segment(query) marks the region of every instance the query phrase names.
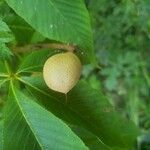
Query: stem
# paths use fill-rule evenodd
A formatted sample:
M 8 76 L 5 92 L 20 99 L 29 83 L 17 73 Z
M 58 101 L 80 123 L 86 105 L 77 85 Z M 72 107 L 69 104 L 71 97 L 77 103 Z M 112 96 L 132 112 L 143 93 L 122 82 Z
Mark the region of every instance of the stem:
M 47 43 L 43 44 L 32 44 L 24 46 L 16 47 L 12 48 L 14 52 L 24 53 L 25 52 L 29 52 L 42 49 L 44 48 L 47 49 L 62 49 L 73 52 L 76 48 L 76 46 L 63 44 L 57 43 Z

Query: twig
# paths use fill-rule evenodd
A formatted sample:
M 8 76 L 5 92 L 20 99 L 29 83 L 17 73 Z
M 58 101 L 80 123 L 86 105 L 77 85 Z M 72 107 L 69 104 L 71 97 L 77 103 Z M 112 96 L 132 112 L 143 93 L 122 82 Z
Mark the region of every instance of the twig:
M 42 49 L 60 49 L 64 50 L 71 51 L 73 52 L 76 48 L 76 46 L 63 44 L 57 43 L 45 43 L 47 44 L 43 43 L 45 44 L 32 44 L 24 46 L 12 47 L 14 48 L 12 48 L 15 53 L 22 53 L 34 51 Z

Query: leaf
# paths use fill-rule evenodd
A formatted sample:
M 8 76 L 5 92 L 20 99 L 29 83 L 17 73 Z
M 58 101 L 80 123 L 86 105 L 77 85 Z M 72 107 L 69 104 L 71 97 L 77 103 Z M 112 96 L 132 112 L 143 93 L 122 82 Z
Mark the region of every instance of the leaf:
M 7 70 L 4 62 L 2 61 L 0 61 L 0 76 L 6 74 L 7 74 Z
M 0 19 L 0 32 L 10 32 L 10 30 L 6 23 L 1 20 L 3 19 Z
M 112 150 L 111 148 L 106 145 L 101 141 L 100 140 L 99 138 L 94 135 L 90 132 L 80 127 L 75 126 L 71 126 L 72 130 L 83 140 L 90 149 L 91 150 Z
M 83 0 L 75 0 L 77 1 L 72 0 L 68 1 L 69 0 L 49 0 L 45 1 L 37 0 L 24 0 L 18 1 L 10 0 L 6 0 L 9 6 L 14 9 L 16 13 L 22 17 L 26 21 L 35 29 L 44 36 L 52 40 L 53 40 L 61 42 L 68 44 L 67 43 L 79 46 L 82 50 L 80 53 L 81 59 L 82 57 L 84 61 L 88 62 L 92 60 L 93 60 L 93 41 L 90 23 L 89 15 Z M 81 54 L 84 53 L 83 55 Z
M 43 50 L 45 49 L 39 51 L 35 51 L 25 56 L 22 61 L 19 67 L 18 72 L 18 73 L 25 72 L 35 72 L 39 71 L 38 72 L 42 71 L 43 66 L 45 62 L 48 58 L 49 57 L 56 52 L 52 51 L 53 50 Z
M 8 81 L 8 79 L 0 79 L 0 89 L 4 83 Z
M 11 33 L 9 32 L 11 32 L 9 28 L 6 23 L 1 20 L 3 19 L 0 19 L 0 43 L 7 43 L 13 40 L 14 39 Z
M 57 116 L 68 122 L 68 123 L 76 125 L 84 128 L 91 132 L 96 136 L 105 144 L 111 147 L 115 148 L 115 147 L 128 149 L 132 149 L 135 143 L 136 139 L 137 136 L 139 132 L 135 125 L 132 122 L 122 118 L 120 116 L 109 103 L 106 97 L 101 93 L 97 91 L 92 89 L 85 81 L 81 81 L 67 96 L 67 103 L 68 104 L 64 103 L 64 99 L 62 95 L 57 94 L 48 90 L 44 82 L 43 83 L 43 78 L 37 77 L 22 77 L 21 81 L 23 82 L 34 89 L 35 90 L 31 90 L 32 95 L 34 95 L 43 105 Z M 41 100 L 39 99 L 44 98 Z
M 15 150 L 29 149 L 36 150 L 41 149 L 45 150 L 48 149 L 59 150 L 57 149 L 72 150 L 81 149 L 85 150 L 88 149 L 84 144 L 79 138 L 79 137 L 75 135 L 67 125 L 62 121 L 33 101 L 19 90 L 14 87 L 11 82 L 11 87 L 9 95 L 9 99 L 6 106 L 5 111 L 4 132 L 4 149 L 17 149 Z
M 0 41 L 0 59 L 3 59 L 10 58 L 11 55 L 13 55 L 9 48 L 7 47 L 5 43 L 1 43 Z
M 44 38 L 34 30 L 31 26 L 26 23 L 23 19 L 16 15 L 10 15 L 12 16 L 7 16 L 7 18 L 5 20 L 7 24 L 13 33 L 15 37 L 17 44 L 18 45 L 23 45 L 35 42 L 42 41 L 44 40 Z M 36 37 L 35 35 L 37 34 L 37 38 L 34 37 Z
M 3 19 L 0 19 L 0 59 L 4 59 L 9 58 L 12 54 L 8 47 L 7 47 L 5 43 L 7 43 L 13 40 L 13 37 L 11 33 L 10 34 L 10 30 L 6 23 L 1 20 Z
M 14 35 L 17 42 L 17 44 L 21 45 L 30 43 L 33 33 L 35 32 L 34 29 L 29 26 L 23 19 L 16 15 L 10 15 L 12 16 L 8 16 L 5 20 L 7 23 L 9 27 L 12 31 Z
M 100 92 L 89 87 L 87 83 L 83 80 L 77 87 L 68 94 L 68 105 L 74 110 L 78 110 L 78 113 L 81 114 L 84 119 L 88 119 L 93 124 L 95 124 L 95 127 L 97 136 L 101 137 L 101 140 L 106 144 L 112 147 L 116 147 L 117 146 L 121 148 L 132 149 L 135 143 L 137 135 L 139 134 L 138 130 L 134 124 L 130 121 L 124 118 L 124 119 L 119 116 L 119 115 L 109 103 L 106 97 Z
M 34 32 L 33 37 L 32 35 L 31 43 L 35 43 L 45 41 L 43 40 L 47 39 L 38 32 Z
M 13 36 L 9 33 L 5 32 L 0 32 L 0 42 L 3 43 L 7 43 L 13 40 Z
M 99 138 L 94 135 L 93 135 L 90 133 L 88 133 L 87 137 L 85 137 L 89 139 L 86 139 L 80 134 L 76 132 L 75 128 L 83 126 L 87 128 L 89 128 L 88 127 L 85 121 L 84 123 L 80 116 L 71 110 L 65 105 L 67 104 L 62 103 L 64 95 L 58 93 L 57 97 L 58 99 L 55 98 L 55 97 L 48 95 L 50 96 L 45 96 L 48 94 L 40 94 L 44 92 L 45 91 L 37 91 L 41 89 L 34 90 L 30 90 L 32 89 L 27 88 L 27 91 L 31 93 L 29 95 L 35 100 L 36 100 L 38 104 L 40 101 L 41 99 L 41 103 L 46 106 L 49 110 L 57 116 L 62 119 L 69 124 L 69 125 L 76 134 L 83 140 L 85 144 L 89 146 L 89 147 L 91 150 L 94 146 L 95 148 L 99 146 L 99 149 L 106 150 L 108 150 L 107 146 L 101 142 Z M 37 80 L 33 81 L 35 82 L 35 83 L 39 81 Z M 90 138 L 93 141 L 89 141 Z M 43 86 L 42 84 L 41 86 Z M 50 98 L 50 102 L 49 100 Z M 60 98 L 60 102 L 59 100 Z M 39 101 L 37 101 L 38 99 Z M 56 93 L 55 94 L 56 96 Z M 36 99 L 37 97 L 37 100 Z
M 0 120 L 0 149 L 2 150 L 3 148 L 3 122 L 4 121 Z
M 0 0 L 0 17 L 4 18 L 9 15 L 10 15 L 10 8 L 4 0 Z

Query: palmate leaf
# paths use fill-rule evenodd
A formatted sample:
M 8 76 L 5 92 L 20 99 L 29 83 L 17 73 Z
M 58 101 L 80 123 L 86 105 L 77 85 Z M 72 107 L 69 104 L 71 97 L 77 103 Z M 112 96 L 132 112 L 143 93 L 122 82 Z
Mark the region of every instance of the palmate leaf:
M 82 50 L 80 53 L 81 59 L 82 57 L 84 61 L 91 61 L 93 58 L 93 42 L 89 16 L 88 12 L 86 8 L 83 0 L 43 0 L 45 1 L 37 0 L 16 0 L 18 1 L 10 0 L 6 0 L 9 6 L 14 9 L 16 13 L 26 20 L 32 27 L 44 36 L 50 39 L 55 40 L 61 42 L 73 44 L 79 46 Z
M 45 62 L 51 55 L 55 53 L 55 51 L 53 50 L 48 50 L 50 49 L 47 50 L 43 49 L 43 50 L 31 52 L 30 54 L 25 56 L 22 61 L 17 72 L 19 73 L 22 72 L 38 72 L 42 71 L 43 66 Z
M 45 84 L 42 77 L 22 77 L 21 81 L 28 85 L 28 87 L 30 87 L 31 94 L 35 96 L 39 101 L 41 103 L 49 110 L 57 116 L 70 124 L 82 127 L 93 133 L 98 139 L 107 145 L 113 148 L 117 147 L 123 149 L 132 149 L 135 143 L 136 138 L 138 134 L 138 130 L 134 124 L 132 122 L 125 119 L 121 118 L 111 105 L 109 103 L 106 97 L 103 96 L 103 94 L 89 87 L 89 86 L 85 81 L 81 81 L 70 93 L 69 91 L 68 97 L 67 104 L 64 102 L 65 100 L 61 94 L 56 94 L 56 92 L 53 92 L 48 89 Z
M 29 150 L 27 149 L 33 150 L 44 149 L 42 150 L 51 149 L 56 150 L 60 149 L 65 150 L 75 150 L 79 149 L 84 150 L 88 149 L 84 144 L 79 138 L 78 136 L 74 134 L 71 130 L 66 124 L 56 117 L 51 113 L 47 111 L 20 91 L 11 83 L 11 87 L 10 91 L 9 96 L 5 110 L 4 132 L 4 149 L 8 150 L 12 149 L 21 150 Z

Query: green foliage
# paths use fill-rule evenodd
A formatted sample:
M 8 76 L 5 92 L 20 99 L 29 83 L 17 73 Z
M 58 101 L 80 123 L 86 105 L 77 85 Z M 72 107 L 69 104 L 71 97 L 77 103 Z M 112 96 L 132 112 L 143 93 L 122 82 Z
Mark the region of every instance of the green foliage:
M 141 128 L 143 135 L 150 131 L 149 116 L 149 112 L 146 110 L 149 110 L 150 84 L 150 76 L 149 67 L 150 61 L 149 57 L 150 53 L 149 49 L 150 45 L 149 40 L 149 31 L 150 27 L 149 20 L 150 8 L 149 10 L 150 1 L 148 0 L 137 1 L 127 0 L 128 1 L 122 0 L 117 1 L 113 0 L 108 2 L 108 0 L 87 0 L 87 3 L 92 20 L 93 24 L 95 45 L 96 49 L 96 55 L 98 59 L 99 68 L 95 67 L 91 67 L 92 69 L 88 71 L 88 76 L 84 75 L 89 82 L 91 75 L 98 79 L 96 83 L 101 81 L 101 89 L 106 93 L 110 100 L 112 104 L 116 107 L 119 112 L 133 120 L 137 125 Z M 145 141 L 144 137 L 140 144 Z M 144 149 L 142 146 L 138 149 Z
M 53 1 L 55 0 L 50 0 L 41 2 L 40 0 L 35 1 L 33 0 L 25 0 L 21 0 L 19 3 L 12 0 L 6 0 L 10 7 L 12 7 L 15 11 L 18 14 L 22 17 L 34 28 L 38 31 L 44 36 L 50 39 L 62 42 L 79 46 L 81 48 L 81 52 L 85 53 L 83 56 L 80 54 L 84 58 L 83 60 L 89 61 L 93 60 L 93 45 L 92 34 L 90 26 L 90 21 L 88 13 L 86 8 L 82 0 L 71 1 L 63 0 Z M 49 13 L 48 14 L 49 10 L 54 10 Z
M 7 43 L 13 40 L 13 36 L 10 34 L 10 30 L 8 26 L 7 26 L 5 22 L 4 23 L 0 17 L 0 57 L 1 59 L 6 58 L 7 58 L 11 55 L 13 54 L 11 53 L 6 45 L 6 43 Z
M 3 121 L 0 121 L 0 149 L 3 149 Z
M 148 65 L 143 61 L 144 57 L 140 57 L 139 53 L 145 51 L 145 44 L 143 47 L 138 40 L 132 37 L 129 27 L 137 25 L 137 19 L 135 19 L 135 14 L 131 15 L 134 7 L 133 3 L 111 1 L 109 4 L 107 0 L 96 1 L 96 0 L 86 2 L 91 16 L 95 32 L 94 31 L 97 59 L 97 65 L 95 62 L 93 47 L 92 31 L 88 12 L 86 8 L 83 0 L 50 0 L 44 1 L 22 0 L 17 2 L 13 0 L 6 0 L 6 2 L 0 0 L 0 15 L 3 20 L 0 20 L 0 52 L 1 56 L 0 63 L 0 111 L 1 115 L 0 120 L 0 149 L 9 150 L 35 150 L 40 149 L 44 150 L 48 149 L 77 150 L 87 149 L 94 150 L 131 150 L 135 149 L 137 138 L 140 133 L 139 128 L 138 107 L 136 103 L 139 102 L 140 94 L 147 98 L 149 93 L 147 89 L 149 78 L 147 71 Z M 42 72 L 45 61 L 52 55 L 61 51 L 53 47 L 45 48 L 47 44 L 66 44 L 66 46 L 74 46 L 77 48 L 75 52 L 82 60 L 83 64 L 91 62 L 89 66 L 83 66 L 83 76 L 81 81 L 66 95 L 52 91 L 48 88 L 44 82 Z M 112 92 L 119 96 L 128 95 L 128 102 L 125 106 L 125 113 L 115 110 L 117 102 L 114 102 Z M 148 111 L 144 115 L 143 119 L 149 117 L 149 110 L 144 102 L 139 106 Z M 121 23 L 121 19 L 125 9 L 127 13 Z M 129 23 L 123 31 L 124 23 Z M 140 44 L 141 51 L 136 51 Z M 129 119 L 124 115 L 129 112 Z M 112 25 L 117 27 L 112 31 Z M 98 81 L 104 77 L 105 81 Z M 64 47 L 59 49 L 65 51 Z M 104 96 L 103 91 L 108 95 Z M 141 35 L 144 39 L 146 35 Z M 101 69 L 98 64 L 101 64 Z
M 32 28 L 21 18 L 20 17 L 13 14 L 14 15 L 8 16 L 10 17 L 5 18 L 5 20 L 9 26 L 14 35 L 15 35 L 16 43 L 20 45 L 26 44 L 30 43 L 33 35 L 35 31 L 33 28 Z M 23 35 L 25 36 L 22 36 Z
M 35 150 L 40 149 L 65 149 L 81 149 L 86 150 L 87 148 L 86 147 L 80 139 L 73 133 L 69 127 L 59 119 L 57 118 L 51 113 L 47 111 L 39 105 L 26 96 L 19 90 L 17 90 L 14 86 L 12 82 L 11 84 L 11 88 L 10 90 L 8 102 L 5 109 L 5 113 L 4 134 L 4 149 L 18 149 L 16 150 L 25 149 L 31 149 Z M 61 144 L 57 144 L 60 143 L 61 141 Z M 11 137 L 16 137 L 14 138 Z
M 18 73 L 25 72 L 38 72 L 42 71 L 43 66 L 45 61 L 53 54 L 54 54 L 54 51 L 50 50 L 43 50 L 45 49 L 41 50 L 40 52 L 33 52 L 26 57 L 23 58 L 21 64 L 19 66 Z
M 78 86 L 69 93 L 68 92 L 67 101 L 67 108 L 62 108 L 62 104 L 58 104 L 60 97 L 60 94 L 57 99 L 56 95 L 53 95 L 54 99 L 50 104 L 47 104 L 46 100 L 48 99 L 50 100 L 51 95 L 52 95 L 49 89 L 45 90 L 46 89 L 46 85 L 44 83 L 43 78 L 39 77 L 24 77 L 20 80 L 30 87 L 32 87 L 31 91 L 36 98 L 43 103 L 43 105 L 55 113 L 60 117 L 60 115 L 57 111 L 56 106 L 60 109 L 58 106 L 60 106 L 64 116 L 68 114 L 65 114 L 66 109 L 69 109 L 66 113 L 71 110 L 69 117 L 74 118 L 75 124 L 75 125 L 79 125 L 84 127 L 91 131 L 94 134 L 105 143 L 113 147 L 114 143 L 120 147 L 126 147 L 130 149 L 131 146 L 132 148 L 132 143 L 133 143 L 138 132 L 132 123 L 124 119 L 123 120 L 116 114 L 114 109 L 109 103 L 105 97 L 101 93 L 96 91 L 89 87 L 85 81 L 81 81 Z M 72 123 L 72 120 L 65 120 L 68 122 Z M 83 124 L 79 124 L 80 120 L 82 120 Z M 61 101 L 63 101 L 63 98 L 61 98 Z M 55 101 L 58 101 L 56 105 Z M 107 137 L 109 134 L 109 140 Z M 116 136 L 116 139 L 112 138 Z M 84 95 L 81 93 L 85 93 Z M 62 113 L 61 111 L 61 115 L 62 117 Z M 75 115 L 77 115 L 76 119 Z M 43 98 L 43 100 L 40 99 Z M 95 124 L 92 123 L 95 122 Z M 45 103 L 44 101 L 45 98 Z M 51 104 L 54 103 L 53 105 Z

